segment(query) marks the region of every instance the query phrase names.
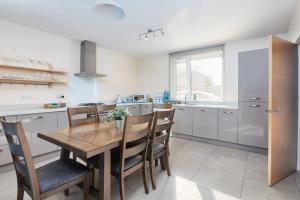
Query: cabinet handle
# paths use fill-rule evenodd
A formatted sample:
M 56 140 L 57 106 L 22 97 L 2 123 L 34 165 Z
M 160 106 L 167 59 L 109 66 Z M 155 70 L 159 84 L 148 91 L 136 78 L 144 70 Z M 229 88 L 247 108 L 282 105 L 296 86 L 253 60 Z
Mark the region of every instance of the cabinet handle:
M 202 109 L 202 110 L 199 111 L 203 112 L 208 112 L 208 110 L 207 110 Z
M 235 112 L 229 111 L 223 111 L 224 114 L 233 114 Z
M 261 98 L 259 97 L 254 97 L 250 98 L 250 100 L 261 100 Z
M 0 149 L 0 153 L 3 152 L 3 149 Z
M 178 110 L 185 111 L 183 110 L 185 109 L 181 108 L 176 109 Z
M 30 118 L 35 120 L 39 119 L 43 119 L 45 117 L 43 116 L 38 116 Z
M 261 107 L 259 106 L 261 105 L 257 105 L 253 104 L 254 105 L 250 105 L 250 107 L 255 108 Z

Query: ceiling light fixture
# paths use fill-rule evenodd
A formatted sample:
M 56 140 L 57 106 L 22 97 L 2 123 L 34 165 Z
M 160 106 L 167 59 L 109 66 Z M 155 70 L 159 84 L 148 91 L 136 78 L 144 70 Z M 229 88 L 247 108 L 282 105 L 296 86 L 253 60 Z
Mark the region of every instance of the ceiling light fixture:
M 116 0 L 97 0 L 96 5 L 95 3 L 94 10 L 103 18 L 113 20 L 120 20 L 124 18 L 125 16 L 125 12 L 120 3 Z
M 142 39 L 147 40 L 150 38 L 148 37 L 152 35 L 153 38 L 157 37 L 159 32 L 161 36 L 162 34 L 162 36 L 165 35 L 165 31 L 164 33 L 163 28 L 158 28 L 160 29 L 148 29 L 147 32 L 140 34 L 139 33 L 139 37 L 138 37 L 140 41 Z

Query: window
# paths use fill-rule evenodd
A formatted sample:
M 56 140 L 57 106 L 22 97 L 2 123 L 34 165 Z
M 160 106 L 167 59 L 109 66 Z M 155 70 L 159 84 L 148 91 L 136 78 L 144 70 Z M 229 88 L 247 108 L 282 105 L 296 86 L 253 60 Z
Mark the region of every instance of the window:
M 175 54 L 171 55 L 171 92 L 172 98 L 179 99 L 185 99 L 186 97 L 194 101 L 223 101 L 223 47 L 216 47 L 187 53 L 183 53 Z

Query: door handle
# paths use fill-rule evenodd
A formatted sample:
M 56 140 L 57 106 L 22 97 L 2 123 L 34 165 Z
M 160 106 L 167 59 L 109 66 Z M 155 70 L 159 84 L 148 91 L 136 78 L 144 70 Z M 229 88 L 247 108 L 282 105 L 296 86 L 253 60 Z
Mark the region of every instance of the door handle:
M 207 110 L 202 109 L 202 110 L 199 111 L 203 112 L 208 112 L 208 110 Z
M 261 100 L 261 98 L 259 97 L 254 97 L 250 98 L 250 100 Z
M 45 117 L 43 116 L 38 116 L 30 118 L 35 120 L 39 119 L 43 119 Z
M 224 114 L 233 114 L 233 112 L 231 111 L 223 111 Z
M 265 110 L 265 112 L 270 113 L 274 113 L 281 112 L 279 110 L 275 109 L 269 109 Z
M 250 107 L 255 108 L 261 107 L 259 106 L 261 105 L 252 104 L 254 105 L 250 105 Z

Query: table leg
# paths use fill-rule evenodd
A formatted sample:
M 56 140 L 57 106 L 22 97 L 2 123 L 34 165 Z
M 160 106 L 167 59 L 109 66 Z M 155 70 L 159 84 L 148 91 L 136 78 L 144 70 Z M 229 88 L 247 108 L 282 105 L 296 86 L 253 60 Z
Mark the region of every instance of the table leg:
M 60 159 L 69 159 L 70 153 L 70 151 L 62 148 L 61 151 Z
M 111 191 L 110 186 L 111 188 L 111 152 L 112 151 L 108 150 L 106 151 L 100 155 L 99 156 L 99 194 L 100 200 L 110 200 Z

